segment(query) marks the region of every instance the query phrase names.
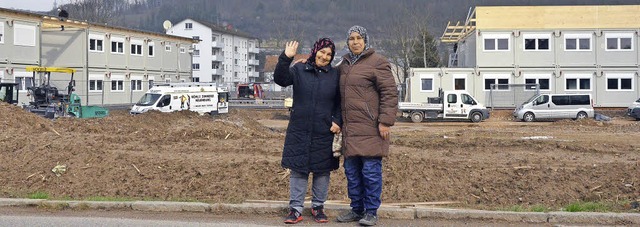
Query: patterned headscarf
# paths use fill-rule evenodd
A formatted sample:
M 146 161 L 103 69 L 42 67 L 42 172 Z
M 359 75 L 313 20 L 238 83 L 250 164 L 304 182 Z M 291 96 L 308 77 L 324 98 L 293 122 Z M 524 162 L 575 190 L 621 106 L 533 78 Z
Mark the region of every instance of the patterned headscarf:
M 313 47 L 311 50 L 311 54 L 307 61 L 313 65 L 315 66 L 315 60 L 317 52 L 322 49 L 325 48 L 329 47 L 331 50 L 331 59 L 329 62 L 329 66 L 330 64 L 334 58 L 335 54 L 335 46 L 331 39 L 327 38 L 322 38 L 315 42 Z
M 368 37 L 366 29 L 361 26 L 355 25 L 351 27 L 347 33 L 347 48 L 348 46 L 348 40 L 351 34 L 351 33 L 356 32 L 360 34 L 364 40 L 365 47 L 364 48 L 363 52 L 357 55 L 356 55 L 349 49 L 350 52 L 349 55 L 351 62 L 351 64 L 355 63 L 362 55 L 365 51 L 369 49 L 369 37 Z

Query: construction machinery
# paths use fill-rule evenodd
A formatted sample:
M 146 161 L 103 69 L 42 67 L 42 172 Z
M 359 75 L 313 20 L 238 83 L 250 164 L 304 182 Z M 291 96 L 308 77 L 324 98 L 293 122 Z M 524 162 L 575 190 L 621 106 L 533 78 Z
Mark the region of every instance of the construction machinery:
M 4 102 L 17 105 L 18 103 L 18 96 L 19 88 L 17 83 L 0 83 L 0 102 Z
M 25 71 L 33 72 L 33 81 L 41 81 L 39 86 L 28 87 L 27 89 L 32 100 L 24 108 L 29 111 L 48 118 L 66 117 L 89 118 L 100 118 L 108 115 L 108 109 L 96 106 L 81 106 L 81 99 L 77 94 L 73 93 L 75 84 L 74 75 L 77 70 L 69 68 L 49 67 L 28 66 Z M 64 93 L 55 87 L 51 85 L 51 73 L 65 73 L 70 74 L 70 79 Z M 36 74 L 41 76 L 36 80 Z
M 237 98 L 240 99 L 260 99 L 264 98 L 264 94 L 262 86 L 258 83 L 250 83 L 246 84 L 238 84 L 237 87 Z

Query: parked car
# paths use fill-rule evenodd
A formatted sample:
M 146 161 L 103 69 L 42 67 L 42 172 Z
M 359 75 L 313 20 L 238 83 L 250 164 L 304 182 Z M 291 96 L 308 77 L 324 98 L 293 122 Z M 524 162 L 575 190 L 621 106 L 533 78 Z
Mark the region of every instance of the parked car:
M 594 114 L 593 101 L 590 94 L 540 94 L 532 97 L 514 110 L 513 115 L 516 118 L 523 121 L 530 122 L 542 119 L 576 119 L 593 118 Z
M 627 115 L 640 121 L 640 97 L 639 99 L 632 103 L 631 107 L 630 105 L 627 111 Z

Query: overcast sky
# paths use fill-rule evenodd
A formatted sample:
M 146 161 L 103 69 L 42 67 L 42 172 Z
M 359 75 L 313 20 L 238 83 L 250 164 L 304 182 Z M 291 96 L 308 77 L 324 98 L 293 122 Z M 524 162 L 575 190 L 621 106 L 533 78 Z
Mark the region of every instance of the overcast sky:
M 48 11 L 52 9 L 54 0 L 0 0 L 0 8 L 17 9 L 21 9 L 35 11 Z M 69 0 L 57 0 L 58 5 L 65 4 L 69 2 Z

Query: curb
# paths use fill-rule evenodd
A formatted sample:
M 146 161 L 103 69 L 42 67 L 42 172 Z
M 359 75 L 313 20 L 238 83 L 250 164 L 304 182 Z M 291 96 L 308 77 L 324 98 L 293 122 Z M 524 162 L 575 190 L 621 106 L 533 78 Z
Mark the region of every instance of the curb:
M 640 213 L 605 213 L 583 212 L 579 213 L 561 212 L 538 213 L 534 212 L 515 212 L 493 211 L 458 209 L 438 208 L 402 208 L 383 206 L 378 211 L 379 217 L 389 219 L 446 219 L 450 220 L 465 219 L 490 220 L 523 223 L 577 224 L 624 225 L 640 225 Z M 219 214 L 282 214 L 288 211 L 288 202 L 269 203 L 213 204 L 194 202 L 137 201 L 125 202 L 79 201 L 69 201 L 34 199 L 20 199 L 0 198 L 0 207 L 42 207 L 66 208 L 83 210 L 87 209 L 106 210 L 129 210 L 153 212 L 209 212 Z M 325 212 L 330 216 L 337 216 L 341 213 L 350 210 L 349 205 L 325 204 Z M 305 213 L 310 213 L 310 204 L 306 203 Z

